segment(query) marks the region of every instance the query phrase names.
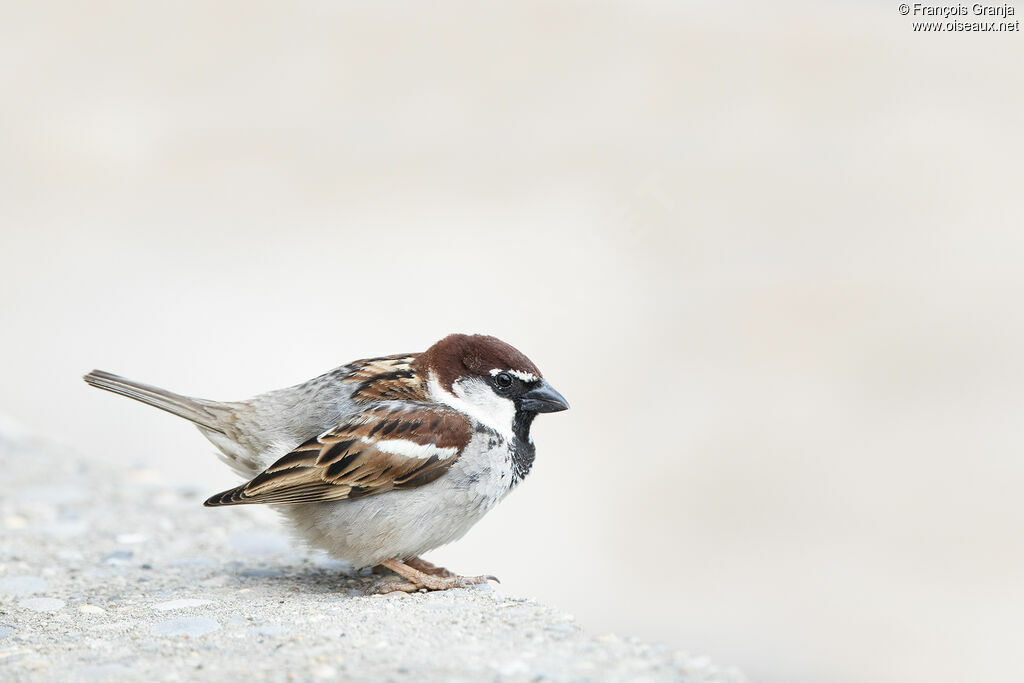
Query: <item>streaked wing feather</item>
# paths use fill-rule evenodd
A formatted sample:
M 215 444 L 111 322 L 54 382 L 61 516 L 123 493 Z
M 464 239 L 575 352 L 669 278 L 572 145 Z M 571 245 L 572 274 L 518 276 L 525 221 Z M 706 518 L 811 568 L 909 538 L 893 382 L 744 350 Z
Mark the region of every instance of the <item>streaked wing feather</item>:
M 449 409 L 410 403 L 397 407 L 383 406 L 370 410 L 297 447 L 245 484 L 211 497 L 205 504 L 211 506 L 264 503 L 289 504 L 341 500 L 379 494 L 390 490 L 421 486 L 442 476 L 459 456 L 472 437 L 472 427 L 465 416 Z

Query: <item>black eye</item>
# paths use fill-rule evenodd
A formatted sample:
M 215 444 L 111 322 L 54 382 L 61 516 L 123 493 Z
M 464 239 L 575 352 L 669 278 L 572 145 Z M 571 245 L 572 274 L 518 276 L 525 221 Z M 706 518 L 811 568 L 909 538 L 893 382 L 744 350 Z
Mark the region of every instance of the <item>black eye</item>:
M 510 374 L 505 372 L 501 372 L 496 375 L 494 379 L 496 386 L 502 389 L 506 389 L 511 386 L 513 382 L 513 378 Z

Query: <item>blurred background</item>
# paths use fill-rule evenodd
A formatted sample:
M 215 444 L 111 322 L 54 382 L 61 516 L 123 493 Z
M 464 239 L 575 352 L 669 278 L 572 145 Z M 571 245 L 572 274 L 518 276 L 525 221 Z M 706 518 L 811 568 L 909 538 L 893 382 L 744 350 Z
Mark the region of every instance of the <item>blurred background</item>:
M 575 613 L 586 628 L 658 640 L 742 668 L 756 681 L 1017 681 L 1024 675 L 1024 511 L 1021 504 L 1024 390 L 1023 71 L 1021 34 L 916 34 L 893 2 L 530 2 L 74 2 L 3 3 L 0 30 L 0 343 L 0 414 L 98 460 L 151 468 L 212 493 L 237 483 L 194 429 L 158 411 L 89 389 L 79 377 L 95 366 L 203 398 L 235 399 L 294 383 L 358 357 L 421 350 L 450 331 L 493 333 L 525 351 L 573 405 L 571 412 L 540 418 L 533 431 L 540 453 L 532 477 L 462 541 L 429 557 L 466 573 L 496 573 L 511 594 L 531 595 Z

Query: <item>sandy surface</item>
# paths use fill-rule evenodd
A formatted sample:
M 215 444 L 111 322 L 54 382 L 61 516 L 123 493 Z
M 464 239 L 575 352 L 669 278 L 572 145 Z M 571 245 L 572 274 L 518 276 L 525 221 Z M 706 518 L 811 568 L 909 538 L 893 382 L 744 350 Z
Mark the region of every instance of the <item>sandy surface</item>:
M 0 433 L 0 465 L 4 474 L 0 552 L 0 678 L 7 680 L 224 680 L 242 676 L 256 680 L 375 679 L 402 680 L 637 680 L 740 681 L 741 676 L 684 653 L 612 635 L 595 636 L 582 631 L 570 616 L 528 598 L 509 596 L 490 586 L 436 593 L 376 595 L 377 576 L 353 574 L 344 564 L 297 548 L 260 509 L 213 517 L 201 507 L 202 491 L 164 486 L 150 469 L 118 472 L 49 445 Z

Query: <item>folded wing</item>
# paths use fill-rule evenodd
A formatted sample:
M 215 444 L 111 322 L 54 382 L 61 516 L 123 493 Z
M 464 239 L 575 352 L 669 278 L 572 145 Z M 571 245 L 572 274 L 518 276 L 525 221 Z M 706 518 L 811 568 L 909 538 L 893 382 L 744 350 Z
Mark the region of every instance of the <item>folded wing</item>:
M 424 485 L 440 477 L 458 458 L 472 437 L 472 428 L 466 417 L 456 411 L 413 404 L 398 407 L 382 407 L 367 411 L 299 446 L 245 484 L 213 496 L 205 502 L 206 506 L 266 503 L 293 504 L 350 499 Z

